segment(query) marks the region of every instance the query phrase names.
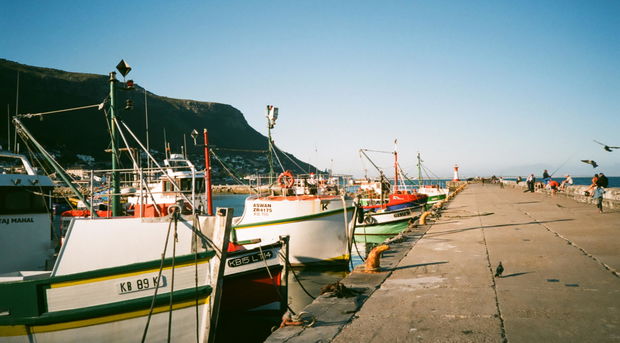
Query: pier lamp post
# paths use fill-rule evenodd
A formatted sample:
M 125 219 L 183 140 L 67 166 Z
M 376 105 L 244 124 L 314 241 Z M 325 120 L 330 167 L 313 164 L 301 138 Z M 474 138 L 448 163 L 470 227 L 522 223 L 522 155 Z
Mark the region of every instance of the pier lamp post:
M 269 176 L 269 181 L 271 185 L 274 176 L 273 161 L 273 143 L 271 135 L 271 129 L 275 127 L 275 124 L 278 117 L 278 108 L 272 105 L 267 105 L 266 110 L 266 114 L 268 130 L 268 148 L 269 152 L 268 157 L 269 169 L 270 167 Z
M 117 171 L 118 165 L 118 160 L 117 147 L 118 143 L 116 135 L 115 117 L 116 115 L 116 100 L 115 96 L 116 90 L 116 84 L 118 81 L 116 78 L 116 72 L 109 72 L 110 92 L 110 125 L 111 133 L 112 175 L 111 186 L 112 188 L 111 205 L 112 216 L 121 216 L 120 189 L 120 181 L 119 172 Z M 124 60 L 121 60 L 116 67 L 116 68 L 124 78 L 132 69 Z

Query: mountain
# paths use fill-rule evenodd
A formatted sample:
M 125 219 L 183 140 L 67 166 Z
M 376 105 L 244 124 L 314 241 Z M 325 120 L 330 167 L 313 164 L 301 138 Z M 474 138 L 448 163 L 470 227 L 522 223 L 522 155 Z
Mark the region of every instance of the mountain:
M 242 113 L 232 106 L 225 104 L 170 98 L 153 94 L 136 85 L 135 90 L 130 91 L 120 90 L 116 92 L 116 104 L 120 111 L 119 115 L 145 144 L 146 140 L 145 119 L 145 92 L 149 121 L 149 138 L 151 150 L 159 151 L 158 158 L 163 158 L 164 144 L 164 131 L 172 152 L 180 153 L 185 138 L 189 146 L 187 151 L 198 166 L 202 166 L 202 149 L 194 146 L 189 134 L 195 129 L 201 133 L 197 143 L 202 143 L 202 129 L 207 127 L 210 145 L 221 148 L 222 159 L 231 162 L 237 173 L 241 175 L 267 171 L 266 159 L 267 138 L 248 125 Z M 101 103 L 109 94 L 109 76 L 103 75 L 76 73 L 25 65 L 0 58 L 0 119 L 0 137 L 0 143 L 6 150 L 8 142 L 7 135 L 8 113 L 15 114 L 18 73 L 19 77 L 19 92 L 18 109 L 20 114 L 46 112 Z M 21 119 L 23 123 L 33 135 L 48 151 L 53 151 L 62 164 L 71 164 L 81 161 L 78 155 L 92 156 L 99 165 L 106 166 L 111 156 L 105 150 L 110 148 L 109 128 L 103 111 L 93 108 L 83 110 L 46 115 L 42 118 Z M 309 169 L 314 168 L 287 154 L 295 163 L 284 158 L 285 168 L 300 172 L 294 163 Z M 127 98 L 133 101 L 133 110 L 124 110 Z M 215 175 L 226 181 L 221 169 L 215 167 Z M 15 135 L 11 124 L 11 136 Z M 19 147 L 25 147 L 23 141 Z

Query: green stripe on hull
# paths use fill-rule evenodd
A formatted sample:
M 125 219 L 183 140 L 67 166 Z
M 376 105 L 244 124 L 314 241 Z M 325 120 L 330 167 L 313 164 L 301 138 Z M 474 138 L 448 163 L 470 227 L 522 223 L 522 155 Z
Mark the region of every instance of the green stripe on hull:
M 442 195 L 430 196 L 428 198 L 427 203 L 432 203 L 437 202 L 446 198 L 446 195 L 444 194 L 440 194 Z
M 0 317 L 0 326 L 21 325 L 35 326 L 46 325 L 89 319 L 120 314 L 140 310 L 149 309 L 152 301 L 152 296 L 146 296 L 141 298 L 107 304 L 76 309 L 45 313 L 35 316 L 13 317 Z M 192 299 L 203 298 L 210 295 L 212 291 L 211 286 L 202 286 L 197 289 L 193 288 L 173 292 L 172 304 Z M 154 306 L 160 306 L 169 304 L 170 298 L 169 292 L 157 295 Z
M 255 227 L 276 225 L 283 224 L 299 222 L 324 217 L 335 215 L 344 212 L 344 209 L 339 209 L 321 213 L 309 215 L 290 218 L 261 222 L 252 223 L 235 226 L 232 228 L 236 230 Z M 354 210 L 354 206 L 346 208 L 348 212 Z
M 411 218 L 407 218 L 401 221 L 383 224 L 379 224 L 370 226 L 360 227 L 356 227 L 355 232 L 355 236 L 372 235 L 394 235 L 399 233 L 406 229 L 408 225 L 407 221 Z
M 48 278 L 0 283 L 0 310 L 8 310 L 11 314 L 7 317 L 0 317 L 0 325 L 10 318 L 29 317 L 37 317 L 42 313 L 47 312 L 46 295 L 46 290 L 50 288 L 52 284 L 84 280 L 142 271 L 147 271 L 153 269 L 159 269 L 161 261 L 159 260 L 149 261 L 122 266 L 102 269 Z M 194 255 L 184 255 L 176 257 L 175 265 L 178 265 L 194 261 Z M 198 262 L 212 258 L 216 253 L 211 250 L 198 254 Z M 164 268 L 168 267 L 172 265 L 172 258 L 164 259 Z

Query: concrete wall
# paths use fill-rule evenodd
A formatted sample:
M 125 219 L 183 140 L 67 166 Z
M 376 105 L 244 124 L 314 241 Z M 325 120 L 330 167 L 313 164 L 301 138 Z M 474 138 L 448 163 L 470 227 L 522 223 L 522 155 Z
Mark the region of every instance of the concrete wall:
M 581 186 L 574 185 L 570 186 L 567 186 L 564 191 L 558 191 L 556 194 L 560 196 L 564 196 L 575 200 L 579 202 L 595 204 L 595 202 L 591 196 L 585 196 L 584 193 L 588 186 Z M 605 208 L 616 209 L 620 209 L 620 188 L 606 188 L 604 196 L 603 205 Z M 524 180 L 517 185 L 515 181 L 503 181 L 506 187 L 510 187 L 520 189 L 524 191 L 528 188 Z M 541 193 L 551 194 L 551 190 L 545 189 L 537 189 L 536 192 Z

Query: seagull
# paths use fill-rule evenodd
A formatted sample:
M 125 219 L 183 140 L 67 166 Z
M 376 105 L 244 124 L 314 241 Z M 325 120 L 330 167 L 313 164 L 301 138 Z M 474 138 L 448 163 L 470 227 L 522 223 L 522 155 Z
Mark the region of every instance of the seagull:
M 592 168 L 597 168 L 598 166 L 598 165 L 595 161 L 591 160 L 581 160 L 581 162 L 583 162 L 587 164 L 590 164 L 594 167 Z
M 503 274 L 504 268 L 502 264 L 500 260 L 498 267 L 497 265 L 495 277 L 501 277 L 502 272 Z
M 595 140 L 592 140 L 595 142 L 603 146 L 603 149 L 609 152 L 612 152 L 612 149 L 620 149 L 620 147 L 614 146 L 609 146 L 605 144 Z

